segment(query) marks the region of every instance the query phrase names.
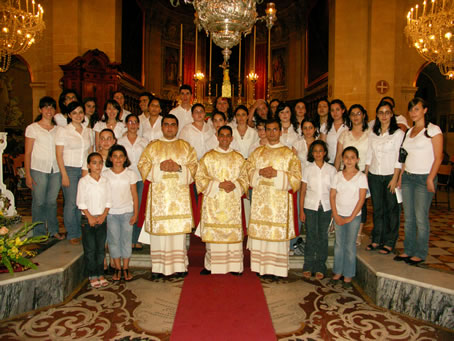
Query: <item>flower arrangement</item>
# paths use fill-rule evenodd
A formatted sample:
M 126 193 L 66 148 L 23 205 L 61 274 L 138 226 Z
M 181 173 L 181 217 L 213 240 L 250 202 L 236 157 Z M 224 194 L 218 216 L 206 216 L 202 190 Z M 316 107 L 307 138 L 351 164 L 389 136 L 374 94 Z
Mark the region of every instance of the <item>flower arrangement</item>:
M 31 268 L 36 269 L 37 267 L 32 261 L 28 259 L 36 255 L 36 251 L 29 250 L 23 246 L 25 245 L 44 242 L 48 239 L 48 235 L 37 236 L 29 238 L 25 236 L 40 222 L 36 222 L 31 224 L 25 223 L 24 226 L 14 233 L 10 233 L 10 230 L 5 226 L 0 227 L 0 262 L 7 268 L 10 273 L 13 273 L 15 268 L 20 265 L 24 268 Z

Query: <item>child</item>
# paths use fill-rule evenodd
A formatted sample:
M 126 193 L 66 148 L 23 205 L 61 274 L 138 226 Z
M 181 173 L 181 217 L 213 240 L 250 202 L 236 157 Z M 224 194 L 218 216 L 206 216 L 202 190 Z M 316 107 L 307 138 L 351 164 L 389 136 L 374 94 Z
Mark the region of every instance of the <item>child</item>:
M 112 278 L 115 281 L 119 281 L 123 276 L 126 281 L 130 281 L 133 278 L 129 271 L 129 262 L 132 250 L 132 237 L 133 225 L 136 221 L 138 216 L 138 197 L 136 183 L 139 179 L 135 172 L 127 168 L 130 164 L 125 148 L 121 145 L 113 145 L 109 151 L 106 165 L 109 169 L 102 174 L 110 180 L 111 188 L 112 193 L 116 193 L 112 197 L 112 205 L 107 217 L 108 227 L 107 234 L 110 256 L 113 260 L 115 267 L 115 272 Z M 123 260 L 123 269 L 121 266 L 121 257 Z
M 265 125 L 266 121 L 262 120 L 258 120 L 257 122 L 256 120 L 256 128 L 259 139 L 255 142 L 249 147 L 248 155 L 249 155 L 258 147 L 264 145 L 266 145 L 268 142 L 266 135 Z
M 99 144 L 97 152 L 101 155 L 103 162 L 103 166 L 102 171 L 106 170 L 105 164 L 106 162 L 109 150 L 113 145 L 117 143 L 117 140 L 112 130 L 108 128 L 104 128 L 99 134 Z M 85 176 L 88 172 L 87 163 L 86 165 L 85 161 L 82 167 L 82 175 Z
M 333 217 L 335 224 L 336 238 L 334 254 L 334 265 L 333 269 L 334 275 L 332 279 L 335 284 L 344 275 L 344 288 L 349 288 L 352 286 L 351 281 L 356 269 L 356 238 L 361 222 L 361 209 L 364 203 L 366 194 L 368 187 L 366 175 L 358 169 L 359 153 L 355 147 L 349 146 L 342 151 L 342 160 L 344 165 L 344 169 L 336 174 L 333 181 L 330 193 L 330 201 Z
M 99 153 L 95 152 L 89 155 L 87 159 L 87 163 L 89 174 L 85 176 L 79 181 L 76 202 L 78 207 L 82 212 L 81 224 L 84 255 L 85 262 L 91 286 L 93 288 L 106 287 L 108 283 L 103 275 L 103 266 L 105 249 L 106 233 L 106 219 L 111 203 L 111 188 L 108 179 L 101 174 L 104 164 L 102 157 Z
M 307 158 L 308 163 L 307 167 L 303 170 L 302 183 L 300 194 L 300 218 L 302 222 L 306 224 L 306 240 L 304 252 L 304 256 L 303 276 L 308 279 L 314 272 L 316 278 L 320 280 L 323 279 L 326 273 L 326 262 L 328 254 L 328 230 L 330 223 L 331 215 L 330 194 L 331 184 L 336 174 L 336 170 L 332 165 L 328 164 L 327 149 L 326 143 L 321 140 L 316 140 L 310 145 Z

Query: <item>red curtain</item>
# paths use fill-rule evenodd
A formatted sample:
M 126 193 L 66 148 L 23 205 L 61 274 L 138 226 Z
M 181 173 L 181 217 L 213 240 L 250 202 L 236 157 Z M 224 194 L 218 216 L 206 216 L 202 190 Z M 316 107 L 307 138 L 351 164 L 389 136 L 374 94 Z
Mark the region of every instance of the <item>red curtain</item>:
M 267 44 L 256 44 L 256 58 L 255 64 L 256 68 L 255 72 L 257 73 L 259 77 L 256 83 L 256 99 L 266 99 L 267 74 Z
M 190 84 L 194 92 L 194 83 L 193 76 L 195 73 L 195 58 L 194 43 L 184 43 L 184 47 L 183 68 L 183 84 Z

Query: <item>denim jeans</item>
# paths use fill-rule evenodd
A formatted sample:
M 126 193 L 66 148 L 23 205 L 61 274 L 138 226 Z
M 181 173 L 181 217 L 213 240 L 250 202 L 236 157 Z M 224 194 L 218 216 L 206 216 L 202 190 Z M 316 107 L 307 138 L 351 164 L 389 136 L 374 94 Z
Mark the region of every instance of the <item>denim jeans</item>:
M 298 222 L 299 226 L 298 227 L 298 231 L 299 233 L 294 238 L 290 240 L 290 251 L 293 251 L 294 249 L 294 247 L 300 235 L 301 231 L 301 226 L 299 223 L 299 219 L 298 217 Z M 298 216 L 299 218 L 300 208 L 299 210 L 300 204 L 300 194 L 298 190 L 297 197 L 297 206 L 296 208 L 298 212 Z
M 85 271 L 89 278 L 97 278 L 104 275 L 104 266 L 105 246 L 107 230 L 106 219 L 103 224 L 97 225 L 93 227 L 90 226 L 86 217 L 82 215 L 81 219 L 82 241 L 84 251 Z
M 339 274 L 350 278 L 355 276 L 356 270 L 356 240 L 361 221 L 361 216 L 356 216 L 352 222 L 340 226 L 335 223 L 335 234 L 336 236 L 334 254 L 334 263 L 333 270 L 334 274 Z
M 384 246 L 383 245 L 394 248 L 398 235 L 400 223 L 400 207 L 397 201 L 396 194 L 391 192 L 387 186 L 393 177 L 393 175 L 380 176 L 369 173 L 368 176 L 368 180 L 373 207 L 373 226 L 371 242 Z
M 65 167 L 69 179 L 70 185 L 69 187 L 62 186 L 63 193 L 64 197 L 64 224 L 67 231 L 67 239 L 72 239 L 81 237 L 81 213 L 76 204 L 77 191 L 79 179 L 81 178 L 81 168 L 75 167 Z
M 141 228 L 138 227 L 137 224 L 135 224 L 133 225 L 132 244 L 134 244 L 138 243 L 138 239 L 140 234 Z M 143 181 L 138 181 L 136 184 L 138 196 L 139 209 L 140 211 L 140 203 L 141 205 L 143 187 L 144 187 Z
M 61 187 L 61 173 L 46 173 L 31 169 L 30 172 L 32 177 L 36 184 L 33 185 L 32 196 L 32 221 L 37 222 L 39 221 L 44 223 L 36 226 L 33 230 L 33 234 L 34 236 L 50 234 L 52 236 L 58 233 L 59 227 L 57 216 L 57 199 L 59 191 Z
M 322 207 L 320 205 L 318 211 L 307 209 L 303 209 L 306 216 L 306 240 L 304 252 L 304 262 L 303 271 L 309 271 L 313 273 L 318 272 L 326 274 L 326 262 L 328 255 L 328 230 L 331 218 L 331 210 L 324 212 Z
M 430 231 L 429 214 L 429 210 L 434 193 L 428 191 L 426 183 L 428 174 L 412 174 L 405 171 L 402 177 L 402 192 L 405 222 L 405 230 L 404 251 L 407 255 L 425 260 L 428 252 L 428 244 Z M 434 180 L 435 189 L 437 185 L 437 177 Z
M 132 249 L 132 236 L 133 226 L 128 223 L 133 215 L 133 211 L 129 213 L 119 214 L 108 214 L 107 219 L 107 241 L 108 243 L 110 256 L 115 259 L 118 258 L 126 259 L 131 257 Z

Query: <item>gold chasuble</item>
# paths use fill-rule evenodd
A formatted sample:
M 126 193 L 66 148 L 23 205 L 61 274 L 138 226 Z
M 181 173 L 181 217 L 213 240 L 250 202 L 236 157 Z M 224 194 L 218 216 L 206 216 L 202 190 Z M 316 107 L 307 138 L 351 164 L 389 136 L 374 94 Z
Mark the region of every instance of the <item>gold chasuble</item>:
M 146 210 L 144 222 L 144 227 L 147 232 L 153 235 L 173 235 L 190 233 L 194 224 L 192 214 L 189 184 L 193 181 L 197 168 L 197 156 L 195 150 L 185 141 L 177 139 L 169 140 L 162 138 L 150 143 L 144 150 L 138 163 L 138 168 L 144 182 L 147 180 L 151 183 L 148 189 L 146 201 Z M 180 172 L 164 172 L 160 170 L 160 164 L 164 161 L 170 159 L 182 166 Z
M 243 239 L 242 223 L 241 200 L 242 195 L 247 192 L 249 186 L 245 166 L 245 160 L 241 154 L 231 149 L 225 151 L 218 147 L 205 154 L 200 161 L 195 179 L 198 192 L 204 193 L 202 204 L 202 213 L 200 225 L 200 235 L 203 242 L 212 243 L 240 243 Z M 219 184 L 224 181 L 232 181 L 235 185 L 235 189 L 229 193 L 219 188 Z
M 248 232 L 249 237 L 259 240 L 270 241 L 286 241 L 295 237 L 295 232 L 293 216 L 293 203 L 291 195 L 288 191 L 291 189 L 295 192 L 300 188 L 301 178 L 301 164 L 298 158 L 291 149 L 279 143 L 275 145 L 267 145 L 258 147 L 250 156 L 247 161 L 249 178 L 253 189 L 250 218 Z M 259 175 L 259 170 L 271 166 L 277 171 L 277 176 L 273 178 L 269 179 Z

